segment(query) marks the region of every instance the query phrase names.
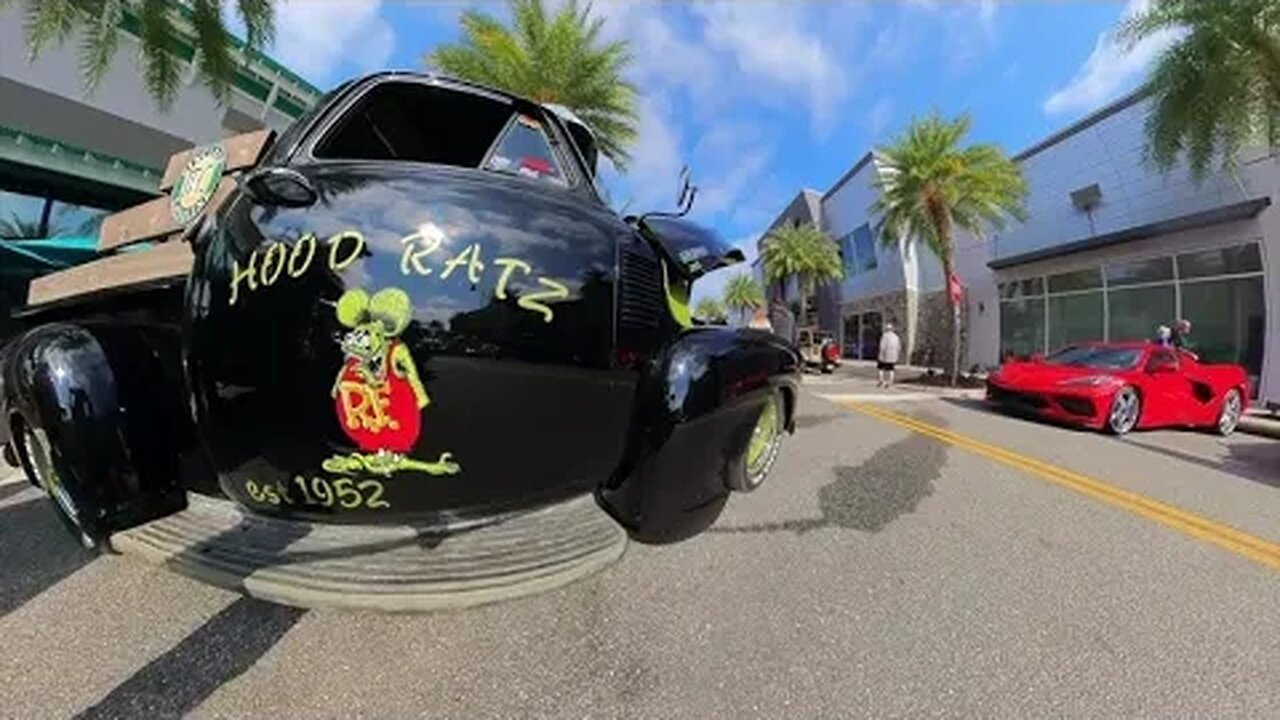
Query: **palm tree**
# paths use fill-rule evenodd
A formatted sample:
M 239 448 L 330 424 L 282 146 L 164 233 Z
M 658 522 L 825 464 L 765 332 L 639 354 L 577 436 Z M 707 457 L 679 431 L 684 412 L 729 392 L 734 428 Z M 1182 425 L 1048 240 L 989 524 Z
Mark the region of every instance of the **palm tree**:
M 718 299 L 713 297 L 703 297 L 695 305 L 693 314 L 704 322 L 711 323 L 723 323 L 727 318 L 725 305 Z
M 842 279 L 844 275 L 844 267 L 836 244 L 819 229 L 808 223 L 803 224 L 791 223 L 770 231 L 765 237 L 760 250 L 767 282 L 778 283 L 784 288 L 788 281 L 795 278 L 800 294 L 800 310 L 797 321 L 798 326 L 805 321 L 808 296 L 814 293 L 817 286 Z
M 868 210 L 877 219 L 876 232 L 886 246 L 895 247 L 905 243 L 921 242 L 940 260 L 948 283 L 954 272 L 954 233 L 957 228 L 981 236 L 989 228 L 1002 229 L 1010 216 L 1021 221 L 1027 217 L 1023 205 L 1028 190 L 1019 166 L 994 144 L 960 145 L 971 126 L 966 114 L 949 121 L 935 114 L 915 121 L 888 146 L 876 149 L 878 175 L 874 183 L 881 193 Z M 952 385 L 957 381 L 960 357 L 960 328 L 959 307 L 948 292 L 952 308 Z
M 116 54 L 121 24 L 127 19 L 135 21 L 140 28 L 140 60 L 147 90 L 164 110 L 171 106 L 184 82 L 185 62 L 180 56 L 179 37 L 195 47 L 194 62 L 202 82 L 224 103 L 228 100 L 237 65 L 233 49 L 234 42 L 224 22 L 223 5 L 231 0 L 189 0 L 184 6 L 173 0 L 25 0 L 27 50 L 32 60 L 51 44 L 61 45 L 78 32 L 80 64 L 87 88 L 91 92 L 99 85 Z M 235 0 L 236 13 L 246 29 L 246 56 L 269 44 L 274 34 L 274 0 Z M 179 25 L 190 25 L 190 38 L 179 30 Z M 0 9 L 16 1 L 0 0 Z
M 604 21 L 599 17 L 591 17 L 589 8 L 581 10 L 577 0 L 566 1 L 549 17 L 542 0 L 510 0 L 511 28 L 481 10 L 469 10 L 462 15 L 463 41 L 439 46 L 426 56 L 425 61 L 430 68 L 467 80 L 495 87 L 539 102 L 560 104 L 572 110 L 596 132 L 601 152 L 622 170 L 629 158 L 626 148 L 637 138 L 637 90 L 622 77 L 630 58 L 626 41 L 603 42 L 600 37 Z
M 759 283 L 750 275 L 740 274 L 732 277 L 726 283 L 723 296 L 723 304 L 727 309 L 738 313 L 741 320 L 746 324 L 749 314 L 764 305 L 764 295 Z
M 1146 10 L 1131 16 L 1120 24 L 1118 37 L 1131 48 L 1139 42 L 1159 33 L 1178 32 L 1181 36 L 1159 56 L 1145 86 L 1153 97 L 1153 111 L 1146 120 L 1147 155 L 1162 170 L 1171 169 L 1179 155 L 1185 152 L 1192 178 L 1202 181 L 1215 157 L 1221 156 L 1225 167 L 1232 166 L 1241 148 L 1251 144 L 1265 145 L 1274 150 L 1280 147 L 1280 4 L 1273 0 L 1154 0 Z

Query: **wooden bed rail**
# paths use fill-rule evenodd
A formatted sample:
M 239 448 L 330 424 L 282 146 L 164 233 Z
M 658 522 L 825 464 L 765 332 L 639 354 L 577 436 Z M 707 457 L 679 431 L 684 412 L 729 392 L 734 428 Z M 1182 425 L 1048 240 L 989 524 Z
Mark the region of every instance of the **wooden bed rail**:
M 193 258 L 190 247 L 181 240 L 184 230 L 200 220 L 203 215 L 217 210 L 235 188 L 234 174 L 256 167 L 274 138 L 273 130 L 261 130 L 226 139 L 215 145 L 205 146 L 177 153 L 170 158 L 160 186 L 167 194 L 109 216 L 101 224 L 98 241 L 98 251 L 107 255 L 83 264 L 34 279 L 28 290 L 28 306 L 34 306 L 106 290 L 183 276 L 189 273 Z M 152 241 L 155 246 L 119 252 L 127 246 Z

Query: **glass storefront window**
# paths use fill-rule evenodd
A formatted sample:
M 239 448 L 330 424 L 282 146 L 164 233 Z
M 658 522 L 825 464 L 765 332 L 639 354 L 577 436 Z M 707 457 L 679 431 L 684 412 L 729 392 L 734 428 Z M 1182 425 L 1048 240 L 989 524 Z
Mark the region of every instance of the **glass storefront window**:
M 1165 285 L 1113 290 L 1108 290 L 1109 341 L 1139 341 L 1154 338 L 1158 325 L 1170 325 L 1175 319 L 1175 290 L 1173 284 Z
M 0 190 L 0 238 L 9 239 L 31 239 L 44 237 L 42 226 L 46 200 L 42 197 L 36 197 Z
M 1007 300 L 1031 296 L 1040 296 L 1044 294 L 1043 278 L 1039 277 L 1035 277 L 1024 280 L 1007 282 L 1000 285 L 1000 297 Z
M 1244 366 L 1251 379 L 1252 387 L 1256 387 L 1262 364 L 1265 322 L 1265 303 L 1262 277 L 1245 278 L 1187 283 L 1182 286 L 1182 315 L 1192 322 L 1191 342 L 1193 350 L 1207 363 L 1234 363 Z
M 1090 268 L 1082 270 L 1048 276 L 1048 293 L 1054 293 L 1086 290 L 1102 287 L 1101 272 L 1099 268 Z
M 1173 257 L 1161 257 L 1114 264 L 1106 266 L 1106 275 L 1108 287 L 1114 287 L 1164 281 L 1169 281 L 1173 279 Z
M 1089 341 L 1101 341 L 1103 337 L 1103 294 L 1099 292 L 1087 293 L 1052 297 L 1048 299 L 1049 352 L 1053 352 L 1073 343 Z
M 1025 358 L 1044 351 L 1044 323 L 1045 301 L 1041 297 L 1000 302 L 1001 356 L 1002 360 L 1010 358 Z
M 1259 247 L 1256 242 L 1232 247 L 1177 255 L 1178 272 L 1181 279 L 1253 272 L 1261 272 L 1262 266 Z

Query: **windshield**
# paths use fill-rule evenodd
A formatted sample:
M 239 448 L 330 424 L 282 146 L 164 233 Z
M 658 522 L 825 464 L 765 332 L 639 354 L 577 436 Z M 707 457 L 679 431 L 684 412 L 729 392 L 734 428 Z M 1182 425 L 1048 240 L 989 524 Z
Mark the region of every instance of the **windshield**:
M 1104 369 L 1129 369 L 1136 366 L 1141 356 L 1141 348 L 1122 348 L 1099 346 L 1080 346 L 1066 348 L 1046 358 L 1045 362 L 1049 364 L 1077 367 Z

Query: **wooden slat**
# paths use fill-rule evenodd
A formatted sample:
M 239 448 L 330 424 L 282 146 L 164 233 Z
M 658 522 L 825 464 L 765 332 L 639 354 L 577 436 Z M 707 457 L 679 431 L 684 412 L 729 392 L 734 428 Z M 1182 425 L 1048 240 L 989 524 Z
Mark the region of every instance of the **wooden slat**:
M 100 229 L 98 246 L 99 252 L 129 244 L 171 235 L 183 229 L 172 220 L 169 197 L 164 196 L 112 215 L 104 219 Z M 215 211 L 236 187 L 235 179 L 224 177 L 203 213 Z
M 37 278 L 31 281 L 29 288 L 28 303 L 34 305 L 60 300 L 112 288 L 168 278 L 183 277 L 189 273 L 193 262 L 193 255 L 190 245 L 184 242 L 164 242 L 153 248 L 110 256 Z
M 224 172 L 228 173 L 252 167 L 258 163 L 273 137 L 273 132 L 269 128 L 224 139 L 220 143 L 227 155 L 227 164 Z M 160 185 L 162 191 L 167 192 L 173 187 L 192 155 L 195 149 L 174 154 L 170 159 Z

